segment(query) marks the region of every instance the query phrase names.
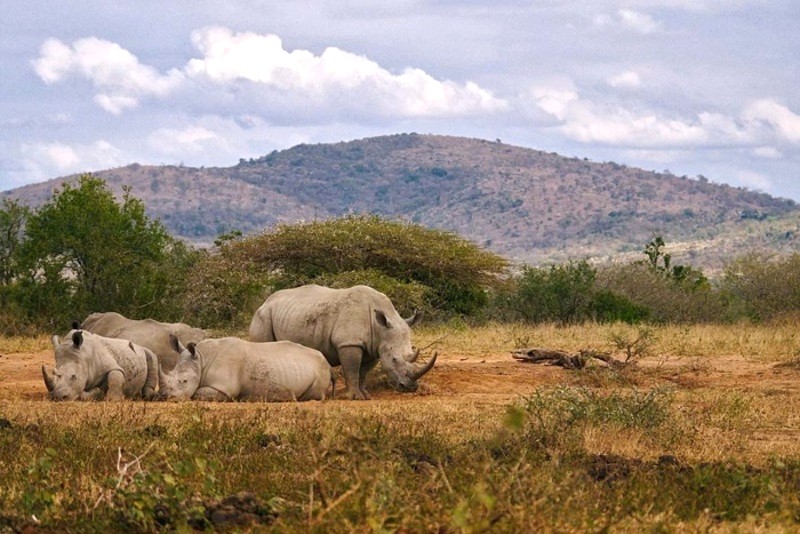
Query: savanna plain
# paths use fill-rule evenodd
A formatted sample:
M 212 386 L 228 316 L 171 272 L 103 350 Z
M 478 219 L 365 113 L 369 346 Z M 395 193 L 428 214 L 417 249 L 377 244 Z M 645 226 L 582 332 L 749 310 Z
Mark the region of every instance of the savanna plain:
M 369 383 L 372 401 L 348 401 L 340 398 L 302 403 L 266 403 L 50 402 L 40 374 L 41 363 L 52 364 L 53 354 L 49 338 L 0 338 L 0 531 L 85 532 L 178 530 L 293 532 L 495 532 L 650 531 L 709 532 L 796 531 L 800 526 L 800 338 L 795 319 L 764 325 L 629 326 L 621 324 L 569 326 L 541 325 L 428 326 L 415 331 L 415 345 L 440 353 L 437 364 L 414 394 L 394 392 L 376 369 Z M 610 367 L 598 361 L 579 370 L 515 361 L 511 351 L 530 347 L 607 352 L 629 364 Z

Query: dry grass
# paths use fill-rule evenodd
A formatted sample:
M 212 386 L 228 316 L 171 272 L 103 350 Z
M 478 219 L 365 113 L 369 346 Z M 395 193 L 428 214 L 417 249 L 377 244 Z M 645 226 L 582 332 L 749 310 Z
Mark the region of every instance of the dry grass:
M 513 362 L 508 353 L 519 346 L 541 346 L 568 350 L 615 350 L 613 339 L 636 337 L 638 328 L 620 325 L 589 325 L 572 327 L 511 325 L 427 327 L 417 332 L 416 345 L 440 352 L 440 362 L 417 395 L 401 394 L 386 390 L 380 377 L 371 379 L 371 402 L 331 401 L 296 404 L 122 403 L 52 403 L 44 399 L 43 385 L 34 382 L 40 359 L 48 357 L 49 340 L 1 339 L 0 380 L 0 531 L 39 526 L 56 530 L 95 531 L 124 528 L 141 531 L 189 527 L 221 530 L 314 531 L 327 532 L 410 531 L 417 532 L 653 530 L 706 531 L 795 530 L 800 519 L 800 375 L 792 363 L 799 352 L 791 324 L 766 326 L 655 326 L 651 344 L 635 365 L 618 372 L 601 366 L 580 371 Z M 222 498 L 250 490 L 252 501 L 234 500 L 222 514 Z

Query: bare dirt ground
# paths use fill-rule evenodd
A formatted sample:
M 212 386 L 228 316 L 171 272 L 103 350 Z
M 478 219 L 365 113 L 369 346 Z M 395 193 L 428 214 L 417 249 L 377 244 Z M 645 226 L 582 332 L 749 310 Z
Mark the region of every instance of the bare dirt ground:
M 416 394 L 396 393 L 380 380 L 378 371 L 374 371 L 369 388 L 375 400 L 396 400 L 423 396 L 453 400 L 461 398 L 503 403 L 530 394 L 540 386 L 576 383 L 578 372 L 566 370 L 555 366 L 518 362 L 512 358 L 510 352 L 491 352 L 477 355 L 454 352 L 441 352 L 435 368 L 422 381 L 422 386 Z M 636 384 L 643 386 L 672 384 L 681 389 L 715 389 L 765 392 L 769 394 L 800 394 L 800 371 L 771 362 L 750 361 L 740 356 L 720 356 L 715 358 L 682 357 L 642 359 L 639 365 L 642 374 Z M 0 353 L 0 400 L 24 399 L 29 400 L 46 400 L 46 392 L 41 373 L 41 365 L 53 366 L 52 349 L 34 352 Z M 337 378 L 337 388 L 340 393 L 344 385 L 340 374 Z

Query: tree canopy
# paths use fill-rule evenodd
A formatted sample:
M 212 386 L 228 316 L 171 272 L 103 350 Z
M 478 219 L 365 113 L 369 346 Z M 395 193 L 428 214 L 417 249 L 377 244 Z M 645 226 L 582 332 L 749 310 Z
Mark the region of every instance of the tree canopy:
M 90 312 L 112 310 L 135 315 L 164 313 L 164 303 L 179 281 L 174 278 L 177 271 L 168 268 L 179 257 L 185 259 L 189 250 L 172 239 L 160 222 L 147 219 L 143 202 L 126 190 L 119 202 L 103 180 L 83 174 L 74 185 L 67 183 L 54 193 L 51 199 L 28 216 L 23 239 L 16 249 L 16 283 L 10 297 L 32 319 L 42 321 L 46 324 L 67 324 L 68 319 L 80 317 Z

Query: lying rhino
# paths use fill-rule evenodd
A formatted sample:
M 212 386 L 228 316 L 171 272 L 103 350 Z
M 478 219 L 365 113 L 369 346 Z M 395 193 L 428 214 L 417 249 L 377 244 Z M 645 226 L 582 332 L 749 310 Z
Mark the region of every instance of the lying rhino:
M 99 400 L 104 398 L 110 400 L 119 400 L 123 398 L 152 398 L 157 383 L 158 363 L 154 352 L 126 340 L 109 338 L 78 330 L 72 330 L 64 341 L 58 336 L 53 336 L 52 341 L 55 351 L 55 370 L 51 373 L 42 364 L 42 374 L 50 396 L 53 400 Z
M 155 353 L 161 365 L 168 370 L 174 367 L 178 357 L 170 342 L 170 335 L 175 335 L 184 345 L 192 342 L 196 343 L 206 338 L 206 334 L 203 330 L 180 323 L 164 323 L 149 319 L 135 320 L 129 319 L 116 312 L 91 313 L 81 324 L 80 328 L 102 336 L 125 339 L 147 348 Z
M 324 400 L 328 386 L 332 384 L 331 368 L 320 352 L 291 342 L 255 343 L 231 337 L 216 339 L 207 339 L 196 344 L 190 343 L 186 348 L 173 336 L 172 341 L 175 348 L 181 355 L 172 372 L 166 372 L 159 368 L 159 397 L 166 400 L 182 400 L 186 399 L 226 401 L 232 400 L 301 401 L 310 400 Z
M 271 295 L 257 311 L 251 322 L 249 334 L 250 341 L 265 341 L 288 340 L 319 350 L 332 366 L 342 365 L 348 399 L 370 399 L 365 387 L 366 374 L 380 361 L 383 369 L 396 387 L 403 391 L 415 391 L 418 387 L 417 381 L 434 366 L 436 355 L 424 366 L 414 365 L 419 353 L 413 349 L 411 343 L 411 328 L 420 318 L 419 313 L 406 320 L 401 318 L 388 298 L 383 294 L 367 286 L 357 286 L 347 289 L 332 289 L 315 285 L 309 285 L 280 291 Z

